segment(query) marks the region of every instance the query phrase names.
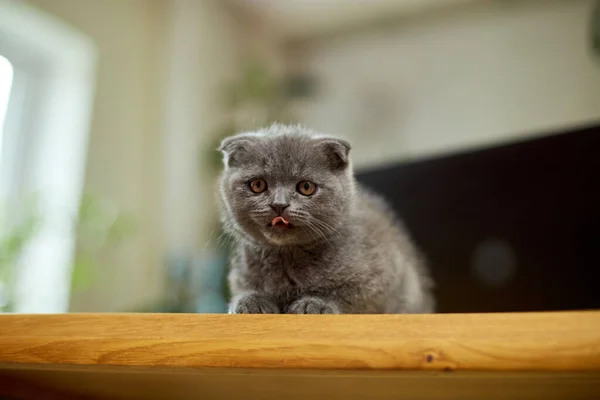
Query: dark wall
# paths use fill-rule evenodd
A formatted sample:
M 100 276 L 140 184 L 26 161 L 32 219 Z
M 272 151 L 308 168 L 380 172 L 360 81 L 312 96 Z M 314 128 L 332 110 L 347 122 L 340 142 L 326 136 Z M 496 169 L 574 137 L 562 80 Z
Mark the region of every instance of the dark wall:
M 405 221 L 414 239 L 427 257 L 437 285 L 438 311 L 443 312 L 483 312 L 581 309 L 600 308 L 600 126 L 586 129 L 549 135 L 539 139 L 487 149 L 385 168 L 357 174 L 358 180 L 386 197 Z

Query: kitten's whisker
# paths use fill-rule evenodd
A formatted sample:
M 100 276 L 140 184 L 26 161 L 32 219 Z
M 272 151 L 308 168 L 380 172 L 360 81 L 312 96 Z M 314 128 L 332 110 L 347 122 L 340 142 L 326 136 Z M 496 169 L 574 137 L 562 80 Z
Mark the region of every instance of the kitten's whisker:
M 217 240 L 219 248 L 223 248 L 227 246 L 231 241 L 233 236 L 231 235 L 227 235 L 226 231 L 225 233 L 224 231 L 218 238 Z
M 339 237 L 341 236 L 341 232 L 337 229 L 331 225 L 321 220 L 315 219 L 314 218 L 313 223 L 317 226 L 324 229 L 330 235 L 335 237 Z
M 315 226 L 311 224 L 307 224 L 306 227 L 310 229 L 310 231 L 316 235 L 318 240 L 319 239 L 323 239 L 328 245 L 333 246 L 333 244 L 330 240 L 330 239 L 326 234 L 326 233 L 321 230 L 318 226 Z

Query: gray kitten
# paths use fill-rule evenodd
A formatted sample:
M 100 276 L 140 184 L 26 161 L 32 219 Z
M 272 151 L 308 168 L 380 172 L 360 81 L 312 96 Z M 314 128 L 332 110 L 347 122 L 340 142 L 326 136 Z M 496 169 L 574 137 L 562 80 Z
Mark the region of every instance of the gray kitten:
M 220 195 L 222 206 L 222 219 L 226 230 L 237 239 L 231 263 L 230 284 L 234 297 L 230 305 L 230 313 L 280 313 L 303 314 L 352 313 L 433 313 L 432 284 L 420 255 L 390 208 L 383 200 L 369 193 L 355 182 L 349 157 L 350 145 L 345 141 L 316 133 L 299 126 L 274 125 L 269 128 L 226 138 L 221 145 L 225 166 L 220 182 Z

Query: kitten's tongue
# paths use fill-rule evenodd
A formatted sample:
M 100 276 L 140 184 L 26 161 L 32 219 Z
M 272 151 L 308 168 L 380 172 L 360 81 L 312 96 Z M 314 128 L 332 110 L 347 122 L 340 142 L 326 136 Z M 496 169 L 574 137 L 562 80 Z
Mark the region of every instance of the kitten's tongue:
M 286 220 L 281 216 L 274 217 L 271 223 L 272 226 L 275 226 L 279 224 L 283 225 L 287 227 L 289 226 L 289 222 Z

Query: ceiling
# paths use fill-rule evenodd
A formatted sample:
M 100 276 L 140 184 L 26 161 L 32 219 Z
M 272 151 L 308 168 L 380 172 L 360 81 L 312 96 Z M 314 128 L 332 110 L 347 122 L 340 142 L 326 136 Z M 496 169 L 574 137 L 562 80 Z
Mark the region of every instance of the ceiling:
M 276 30 L 287 37 L 302 38 L 320 35 L 347 29 L 391 16 L 403 16 L 458 5 L 473 0 L 234 0 L 237 5 L 250 8 L 252 12 L 260 15 Z

